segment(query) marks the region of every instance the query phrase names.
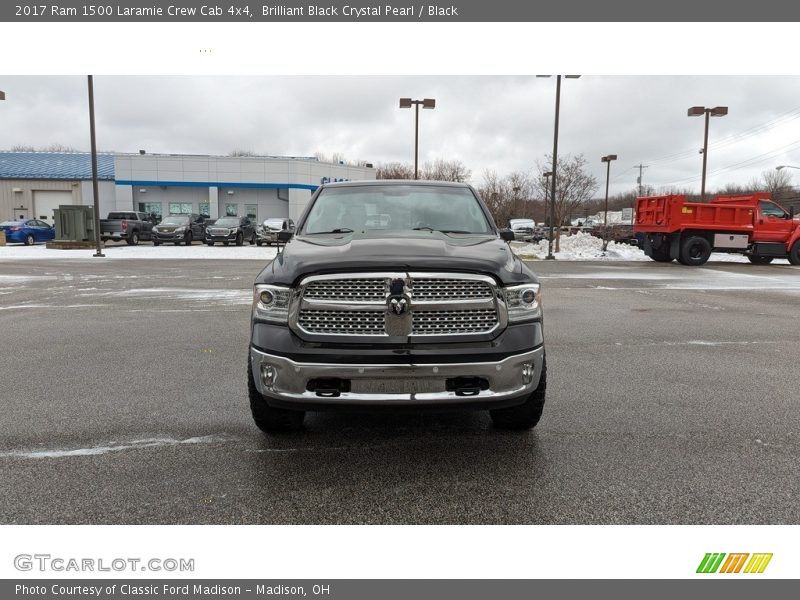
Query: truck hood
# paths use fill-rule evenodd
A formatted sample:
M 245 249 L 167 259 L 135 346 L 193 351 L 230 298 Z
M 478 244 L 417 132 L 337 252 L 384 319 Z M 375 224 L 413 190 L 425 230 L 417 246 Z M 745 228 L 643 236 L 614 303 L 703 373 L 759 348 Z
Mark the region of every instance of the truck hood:
M 255 282 L 294 286 L 303 275 L 361 271 L 455 271 L 488 274 L 504 284 L 522 283 L 536 281 L 536 277 L 511 251 L 505 242 L 494 236 L 466 236 L 422 232 L 418 234 L 393 238 L 354 237 L 350 235 L 336 236 L 306 236 L 293 238 L 276 257 L 258 276 Z

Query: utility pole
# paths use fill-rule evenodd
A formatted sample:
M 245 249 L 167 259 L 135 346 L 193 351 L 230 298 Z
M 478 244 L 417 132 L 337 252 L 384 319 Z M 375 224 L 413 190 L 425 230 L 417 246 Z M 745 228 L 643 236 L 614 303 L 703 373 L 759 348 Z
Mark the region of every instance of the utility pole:
M 637 197 L 641 197 L 643 193 L 643 170 L 650 167 L 648 165 L 644 165 L 641 163 L 633 167 L 639 169 L 639 175 L 637 179 L 638 191 Z M 635 198 L 633 204 L 631 215 L 631 225 L 633 226 L 635 223 L 636 201 Z
M 642 196 L 643 186 L 642 180 L 643 178 L 643 170 L 650 167 L 647 165 L 640 164 L 633 167 L 639 169 L 639 175 L 637 179 L 638 191 L 638 196 Z

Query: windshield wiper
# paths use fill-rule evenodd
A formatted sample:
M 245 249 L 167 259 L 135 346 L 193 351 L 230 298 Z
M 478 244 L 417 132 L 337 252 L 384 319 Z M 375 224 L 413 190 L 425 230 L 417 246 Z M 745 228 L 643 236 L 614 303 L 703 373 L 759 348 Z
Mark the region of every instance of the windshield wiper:
M 419 231 L 424 230 L 433 232 L 435 231 L 447 234 L 455 233 L 460 234 L 465 234 L 474 233 L 469 231 L 463 230 L 441 229 L 435 229 L 431 227 L 427 226 L 421 227 L 416 227 L 412 230 Z
M 310 233 L 309 235 L 325 234 L 342 233 L 352 233 L 354 230 L 344 227 L 343 228 L 339 228 L 328 231 Z

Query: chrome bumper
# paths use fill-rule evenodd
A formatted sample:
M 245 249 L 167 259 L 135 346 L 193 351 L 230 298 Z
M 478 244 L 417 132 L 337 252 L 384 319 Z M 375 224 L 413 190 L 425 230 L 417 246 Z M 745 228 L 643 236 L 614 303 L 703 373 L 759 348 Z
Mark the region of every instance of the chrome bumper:
M 436 405 L 502 402 L 527 395 L 537 387 L 541 376 L 544 351 L 543 347 L 496 362 L 420 364 L 342 364 L 298 363 L 287 358 L 267 354 L 250 347 L 250 358 L 255 384 L 262 395 L 290 403 L 336 405 Z M 438 391 L 390 393 L 342 392 L 336 397 L 321 396 L 307 389 L 309 381 L 317 378 L 337 378 L 357 383 L 360 388 L 391 386 L 393 382 L 402 379 L 428 380 L 429 388 L 441 387 Z M 479 377 L 488 380 L 489 388 L 474 395 L 465 396 L 445 389 L 445 380 L 458 377 Z M 273 367 L 272 380 L 269 384 L 263 375 L 262 367 Z M 529 367 L 529 382 L 525 383 L 524 368 Z

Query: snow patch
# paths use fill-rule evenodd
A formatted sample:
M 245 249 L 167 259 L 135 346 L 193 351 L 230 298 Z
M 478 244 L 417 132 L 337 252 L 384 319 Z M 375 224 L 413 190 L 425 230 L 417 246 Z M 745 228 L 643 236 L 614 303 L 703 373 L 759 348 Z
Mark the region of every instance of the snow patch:
M 81 456 L 93 456 L 135 449 L 193 444 L 213 443 L 223 441 L 229 441 L 228 438 L 212 435 L 193 437 L 182 440 L 171 438 L 149 438 L 124 442 L 111 442 L 106 445 L 86 448 L 70 449 L 29 450 L 29 451 L 16 450 L 0 452 L 0 458 L 21 458 L 25 459 L 48 458 L 61 458 Z

